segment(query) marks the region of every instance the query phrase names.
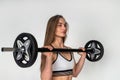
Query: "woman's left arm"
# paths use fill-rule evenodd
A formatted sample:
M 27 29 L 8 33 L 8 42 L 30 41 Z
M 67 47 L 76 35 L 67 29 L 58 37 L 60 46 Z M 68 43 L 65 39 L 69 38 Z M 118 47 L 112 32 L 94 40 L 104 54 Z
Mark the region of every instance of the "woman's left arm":
M 83 67 L 85 60 L 86 56 L 86 52 L 80 52 L 77 54 L 81 55 L 81 56 L 78 62 L 76 63 L 75 64 L 75 65 L 73 69 L 73 77 L 77 77 L 78 75 L 81 71 Z M 83 48 L 79 48 L 82 49 L 84 51 L 86 50 Z

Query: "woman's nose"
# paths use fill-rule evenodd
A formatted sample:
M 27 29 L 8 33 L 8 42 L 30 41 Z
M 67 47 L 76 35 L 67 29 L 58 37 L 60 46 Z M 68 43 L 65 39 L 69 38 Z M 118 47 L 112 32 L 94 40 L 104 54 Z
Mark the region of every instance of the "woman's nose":
M 66 29 L 66 26 L 64 25 L 62 25 L 62 29 Z

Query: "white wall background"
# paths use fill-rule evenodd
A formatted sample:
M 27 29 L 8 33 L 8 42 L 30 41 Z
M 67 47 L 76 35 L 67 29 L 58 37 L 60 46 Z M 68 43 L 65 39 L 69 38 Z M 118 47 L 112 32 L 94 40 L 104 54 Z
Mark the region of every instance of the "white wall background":
M 74 48 L 77 48 L 81 46 L 84 46 L 86 42 L 92 39 L 98 40 L 99 41 L 104 45 L 105 51 L 104 56 L 100 61 L 93 63 L 86 60 L 83 70 L 81 72 L 78 77 L 73 79 L 74 80 L 120 80 L 120 49 L 120 1 L 118 0 L 0 0 L 0 48 L 8 46 L 8 47 L 12 47 L 15 39 L 18 35 L 19 34 L 23 32 L 28 32 L 33 34 L 37 40 L 39 47 L 43 46 L 44 36 L 47 22 L 50 17 L 57 14 L 61 14 L 65 17 L 68 22 L 70 26 L 68 36 L 66 43 L 66 45 L 70 46 Z M 40 80 L 40 74 L 39 70 L 40 62 L 40 53 L 35 63 L 32 67 L 28 68 L 22 68 L 18 67 L 13 58 L 12 52 L 3 52 L 5 53 L 0 52 L 0 80 Z M 78 58 L 76 54 L 76 56 L 76 61 Z

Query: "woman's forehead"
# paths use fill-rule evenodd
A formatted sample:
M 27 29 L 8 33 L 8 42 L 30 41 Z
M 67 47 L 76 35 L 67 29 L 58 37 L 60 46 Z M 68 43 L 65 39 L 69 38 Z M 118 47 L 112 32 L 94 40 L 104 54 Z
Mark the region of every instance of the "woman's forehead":
M 65 24 L 66 23 L 65 19 L 61 18 L 60 17 L 58 24 Z

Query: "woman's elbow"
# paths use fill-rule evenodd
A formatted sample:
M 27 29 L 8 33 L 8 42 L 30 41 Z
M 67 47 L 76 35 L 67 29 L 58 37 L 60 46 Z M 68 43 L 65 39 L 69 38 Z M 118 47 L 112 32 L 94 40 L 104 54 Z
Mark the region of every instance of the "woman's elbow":
M 51 74 L 48 72 L 42 72 L 41 75 L 41 80 L 52 80 L 52 74 Z
M 41 75 L 41 80 L 44 80 L 45 78 L 45 77 L 42 73 Z
M 79 74 L 72 74 L 74 75 L 72 76 L 76 78 L 78 75 Z

